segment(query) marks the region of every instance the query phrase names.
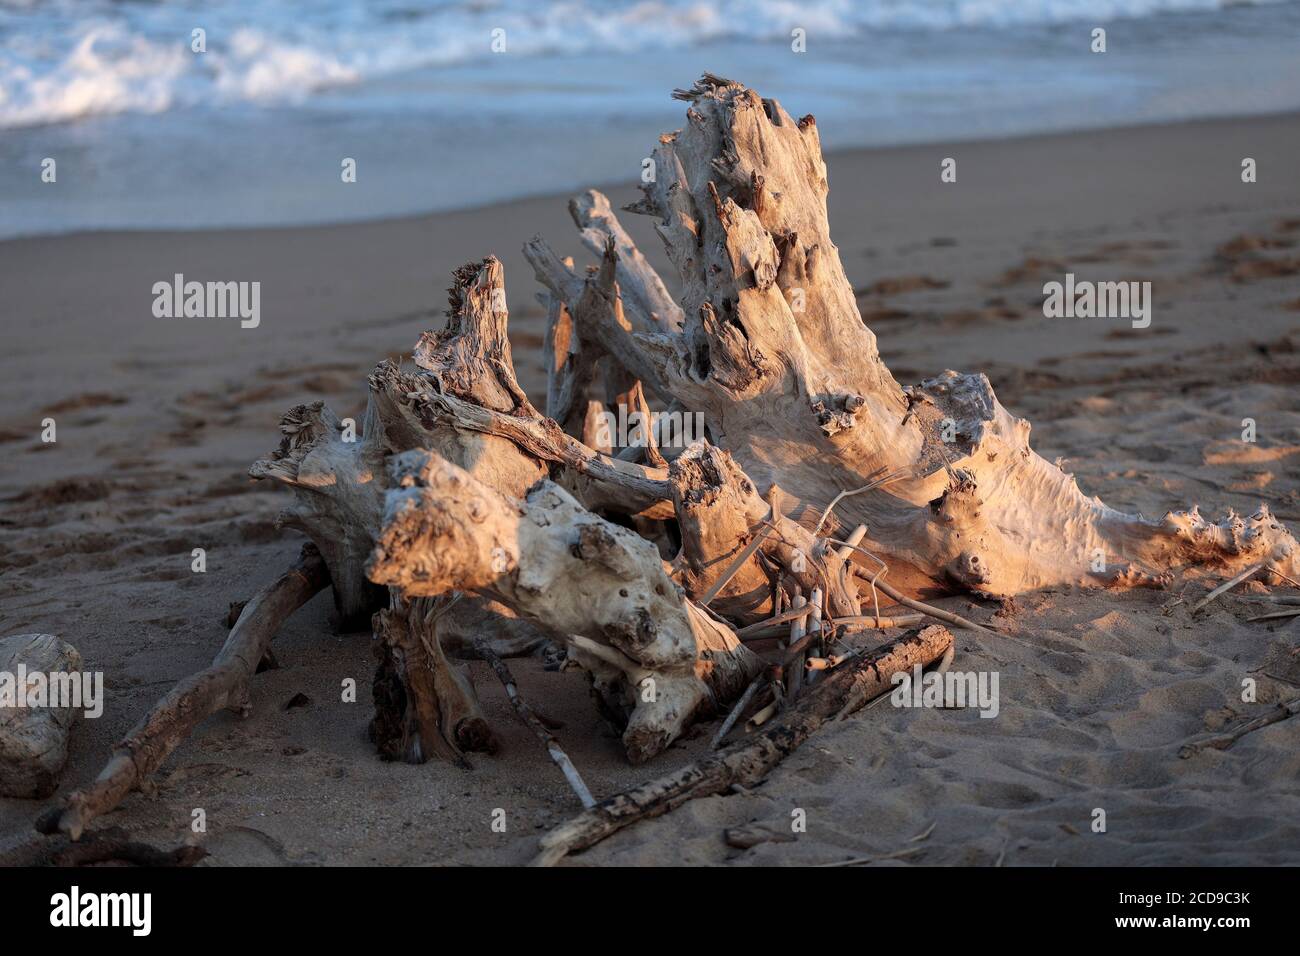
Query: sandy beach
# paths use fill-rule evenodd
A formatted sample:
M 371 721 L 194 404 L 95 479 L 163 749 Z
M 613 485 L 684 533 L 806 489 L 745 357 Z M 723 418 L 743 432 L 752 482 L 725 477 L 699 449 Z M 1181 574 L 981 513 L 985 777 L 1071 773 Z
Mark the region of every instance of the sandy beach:
M 505 265 L 512 347 L 521 385 L 542 403 L 544 313 L 520 246 L 536 233 L 586 263 L 562 195 L 436 215 L 353 225 L 228 231 L 92 233 L 0 241 L 0 283 L 6 310 L 0 361 L 0 635 L 47 631 L 72 642 L 107 684 L 105 715 L 76 726 L 61 793 L 92 780 L 117 739 L 177 680 L 206 665 L 227 635 L 226 612 L 289 564 L 304 539 L 273 527 L 287 494 L 247 478 L 248 465 L 278 444 L 278 418 L 291 405 L 324 397 L 339 414 L 361 418 L 362 380 L 381 358 L 408 355 L 422 330 L 440 327 L 452 269 L 494 253 Z M 986 372 L 1005 407 L 1034 423 L 1033 446 L 1112 506 L 1153 516 L 1197 503 L 1207 516 L 1268 506 L 1294 530 L 1300 529 L 1300 114 L 985 141 L 828 153 L 831 228 L 861 310 L 897 380 L 907 384 L 949 369 Z M 1175 583 L 1169 590 L 1049 591 L 998 604 L 946 597 L 941 606 L 982 619 L 995 612 L 1008 637 L 957 633 L 959 666 L 1001 673 L 1000 719 L 965 710 L 872 708 L 820 732 L 754 791 L 707 798 L 615 836 L 568 864 L 817 864 L 880 856 L 882 864 L 1300 864 L 1300 720 L 1283 721 L 1220 751 L 1179 759 L 1179 745 L 1300 694 L 1300 626 L 1289 620 L 1250 623 L 1264 586 L 1247 582 L 1193 618 L 1188 610 L 1208 585 Z M 162 846 L 186 841 L 194 808 L 206 810 L 205 864 L 519 864 L 533 856 L 538 835 L 580 808 L 485 666 L 474 664 L 479 694 L 503 746 L 496 756 L 473 755 L 472 769 L 380 762 L 366 736 L 374 662 L 369 632 L 335 633 L 329 596 L 320 595 L 291 619 L 274 644 L 279 666 L 255 677 L 251 717 L 214 716 L 166 762 L 154 798 L 136 794 L 102 821 Z M 708 748 L 709 724 L 647 766 L 632 767 L 590 703 L 583 676 L 527 658 L 511 662 L 525 694 L 565 723 L 557 734 L 598 798 L 685 764 Z M 1153 282 L 1152 324 L 1143 330 L 1114 319 L 1045 319 L 1042 285 L 1065 275 Z M 197 280 L 260 280 L 262 321 L 155 318 L 151 288 L 178 273 Z M 0 799 L 0 861 L 20 853 L 45 802 Z M 785 829 L 796 807 L 809 819 L 798 840 L 732 849 L 721 833 L 749 821 Z M 670 273 L 649 219 L 622 220 L 661 276 Z M 605 188 L 616 208 L 637 196 L 627 183 Z M 957 182 L 940 183 L 940 161 L 957 159 Z M 1258 680 L 1258 702 L 1240 702 L 1245 677 Z M 207 573 L 191 572 L 191 549 L 206 549 Z M 1258 182 L 1241 182 L 1242 158 L 1256 160 Z M 41 442 L 42 419 L 56 419 L 57 443 Z M 356 679 L 357 703 L 340 701 L 341 681 Z M 1245 418 L 1256 422 L 1257 443 L 1239 441 Z M 494 808 L 507 810 L 507 832 L 490 827 Z M 1107 832 L 1092 832 L 1095 808 L 1106 810 Z

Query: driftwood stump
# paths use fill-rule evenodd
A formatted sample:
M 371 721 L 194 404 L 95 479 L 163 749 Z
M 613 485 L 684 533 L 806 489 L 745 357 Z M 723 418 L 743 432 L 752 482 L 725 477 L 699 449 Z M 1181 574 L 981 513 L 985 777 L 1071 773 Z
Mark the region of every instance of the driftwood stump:
M 373 736 L 384 756 L 415 761 L 492 748 L 492 736 L 456 654 L 493 660 L 517 708 L 587 803 L 586 786 L 519 694 L 500 658 L 554 641 L 587 673 L 602 711 L 620 725 L 628 758 L 639 762 L 660 753 L 701 716 L 727 714 L 732 728 L 750 706 L 766 701 L 745 726 L 763 729 L 684 771 L 597 805 L 544 840 L 544 862 L 582 848 L 624 824 L 736 783 L 753 782 L 835 713 L 846 713 L 883 687 L 890 671 L 951 653 L 951 635 L 933 625 L 857 659 L 832 644 L 851 627 L 891 628 L 915 616 L 880 614 L 889 601 L 980 634 L 988 628 L 914 599 L 917 589 L 1005 597 L 1048 586 L 1162 586 L 1174 576 L 1227 578 L 1192 610 L 1250 576 L 1271 584 L 1300 580 L 1300 546 L 1267 507 L 1211 523 L 1193 507 L 1150 520 L 1110 509 L 1029 447 L 1030 425 L 1000 405 L 985 374 L 942 370 L 920 383 L 901 385 L 884 365 L 829 233 L 827 172 L 814 117 L 799 118 L 740 84 L 708 74 L 675 96 L 687 103 L 685 128 L 661 137 L 653 155 L 656 176 L 630 211 L 652 216 L 673 268 L 675 295 L 648 264 L 601 193 L 588 191 L 569 204 L 584 246 L 599 260 L 589 268 L 560 257 L 539 237 L 524 245 L 547 311 L 545 414 L 522 391 L 512 364 L 503 268 L 492 256 L 455 270 L 444 328 L 420 335 L 408 364 L 386 358 L 369 374 L 363 422 L 340 420 L 322 401 L 295 406 L 281 419 L 281 445 L 249 472 L 287 485 L 294 497 L 279 519 L 312 539 L 301 562 L 247 604 L 212 667 L 182 682 L 120 742 L 99 778 L 44 823 L 74 837 L 147 778 L 204 717 L 224 707 L 247 709 L 249 680 L 284 617 L 330 583 L 342 628 L 373 625 L 379 661 Z M 682 449 L 655 433 L 609 435 L 601 422 L 656 411 L 703 417 L 705 436 Z M 768 639 L 787 625 L 791 639 L 766 662 L 739 638 Z
M 1160 586 L 1175 576 L 1233 576 L 1248 570 L 1273 583 L 1300 578 L 1300 547 L 1268 509 L 1211 523 L 1192 508 L 1152 520 L 1111 510 L 1030 448 L 1028 424 L 1002 408 L 984 374 L 944 371 L 911 386 L 894 380 L 862 318 L 830 233 L 827 174 L 814 118 L 793 119 L 778 103 L 736 83 L 708 74 L 675 96 L 687 103 L 685 128 L 662 137 L 654 152 L 655 177 L 631 211 L 652 216 L 675 271 L 675 296 L 637 249 L 603 195 L 589 190 L 569 205 L 584 245 L 599 260 L 589 269 L 557 255 L 538 237 L 525 244 L 548 314 L 546 414 L 518 386 L 509 345 L 503 269 L 495 258 L 465 265 L 452 277 L 446 326 L 419 337 L 411 368 L 387 359 L 368 377 L 369 403 L 356 441 L 323 405 L 300 406 L 285 416 L 282 448 L 252 470 L 291 485 L 297 498 L 284 519 L 316 540 L 328 564 L 345 621 L 378 609 L 384 583 L 406 600 L 460 595 L 486 615 L 483 637 L 491 641 L 493 607 L 567 647 L 570 658 L 588 670 L 604 710 L 624 722 L 628 755 L 640 761 L 666 747 L 698 715 L 727 709 L 759 669 L 731 630 L 769 619 L 796 599 L 820 598 L 807 616 L 818 655 L 840 618 L 879 617 L 882 597 L 963 627 L 980 627 L 912 599 L 916 590 L 1007 596 L 1048 586 Z M 600 413 L 645 413 L 653 407 L 703 417 L 707 437 L 684 450 L 600 434 Z M 650 677 L 656 699 L 637 693 Z
M 657 176 L 631 211 L 653 216 L 679 281 L 683 327 L 677 332 L 648 313 L 639 289 L 660 284 L 597 192 L 580 201 L 603 214 L 582 225 L 589 248 L 595 232 L 607 237 L 598 271 L 585 277 L 567 266 L 538 238 L 524 248 L 540 280 L 567 311 L 584 346 L 612 357 L 653 394 L 704 414 L 711 442 L 727 450 L 760 490 L 776 484 L 797 501 L 816 509 L 883 474 L 900 476 L 872 493 L 845 498 L 836 513 L 850 529 L 865 524 L 864 547 L 888 561 L 897 579 L 919 580 L 940 588 L 1003 596 L 1060 584 L 1128 586 L 1162 584 L 1174 573 L 1230 574 L 1261 561 L 1276 583 L 1300 577 L 1300 548 L 1264 505 L 1255 515 L 1208 522 L 1193 508 L 1154 521 L 1118 512 L 1079 491 L 1073 477 L 1036 455 L 1029 446 L 1030 425 L 1000 406 L 985 374 L 947 371 L 904 388 L 880 360 L 875 337 L 863 322 L 830 234 L 826 198 L 829 190 L 816 122 L 810 115 L 796 121 L 778 103 L 736 83 L 708 74 L 692 88 L 675 94 L 688 103 L 686 128 L 662 137 L 653 155 Z

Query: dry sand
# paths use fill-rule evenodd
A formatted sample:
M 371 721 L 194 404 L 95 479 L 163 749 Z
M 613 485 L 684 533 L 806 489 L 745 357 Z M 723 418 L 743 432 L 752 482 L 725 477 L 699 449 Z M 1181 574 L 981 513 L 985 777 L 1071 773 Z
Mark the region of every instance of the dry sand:
M 540 395 L 542 318 L 519 246 L 536 232 L 586 262 L 560 197 L 430 217 L 343 227 L 198 233 L 91 234 L 0 243 L 4 317 L 0 383 L 0 635 L 46 630 L 73 642 L 109 688 L 105 715 L 76 727 L 64 789 L 91 780 L 114 742 L 176 680 L 207 663 L 226 635 L 225 613 L 293 559 L 300 539 L 271 525 L 284 495 L 246 478 L 247 465 L 276 445 L 278 416 L 292 404 L 324 396 L 340 415 L 360 416 L 364 376 L 380 358 L 410 350 L 421 330 L 438 326 L 452 268 L 493 252 L 505 261 L 516 364 L 526 389 Z M 1152 515 L 1189 504 L 1250 512 L 1262 501 L 1300 528 L 1300 176 L 1300 117 L 1277 117 L 830 155 L 832 228 L 864 314 L 898 380 L 907 383 L 948 368 L 986 371 L 1005 406 L 1035 423 L 1033 443 L 1111 505 Z M 1273 725 L 1225 751 L 1178 759 L 1179 743 L 1300 692 L 1284 671 L 1300 641 L 1300 624 L 1244 623 L 1260 585 L 1244 585 L 1193 620 L 1187 610 L 1204 585 L 1163 591 L 1067 591 L 1025 596 L 1001 608 L 948 598 L 948 607 L 982 617 L 996 610 L 1020 641 L 959 633 L 956 668 L 1000 672 L 1001 715 L 877 706 L 816 736 L 753 793 L 706 799 L 618 835 L 574 863 L 818 863 L 911 850 L 891 862 L 937 864 L 1300 863 L 1300 719 Z M 531 857 L 539 831 L 573 813 L 576 801 L 485 670 L 475 674 L 504 750 L 466 770 L 380 763 L 365 737 L 372 666 L 368 633 L 334 634 L 326 595 L 293 617 L 275 644 L 280 668 L 256 677 L 251 718 L 214 717 L 164 765 L 156 799 L 135 795 L 105 821 L 162 845 L 186 840 L 193 808 L 206 810 L 208 864 L 518 863 Z M 559 735 L 598 797 L 678 766 L 702 752 L 707 735 L 682 742 L 649 767 L 631 768 L 596 717 L 580 674 L 547 672 L 533 659 L 513 663 L 526 695 L 567 723 Z M 1069 270 L 1083 278 L 1152 280 L 1156 307 L 1150 329 L 1134 330 L 1121 320 L 1043 318 L 1041 285 Z M 262 281 L 262 326 L 242 331 L 233 320 L 154 319 L 151 286 L 179 271 L 192 279 Z M 741 852 L 723 844 L 722 830 L 751 820 L 787 829 L 792 808 L 807 811 L 807 833 Z M 26 840 L 43 802 L 0 800 L 0 855 Z M 648 220 L 627 217 L 643 251 L 668 275 Z M 1260 704 L 1240 703 L 1242 678 L 1260 679 Z M 958 184 L 939 184 L 939 160 L 958 158 Z M 1243 156 L 1258 160 L 1259 183 L 1239 182 Z M 58 420 L 58 444 L 38 440 L 43 417 Z M 1257 421 L 1258 444 L 1237 441 L 1245 417 Z M 341 681 L 356 678 L 360 702 L 341 703 Z M 192 548 L 207 549 L 207 573 L 190 572 Z M 1094 807 L 1107 811 L 1107 833 L 1090 830 Z M 494 808 L 506 809 L 507 832 L 489 827 Z M 284 709 L 301 692 L 310 704 Z

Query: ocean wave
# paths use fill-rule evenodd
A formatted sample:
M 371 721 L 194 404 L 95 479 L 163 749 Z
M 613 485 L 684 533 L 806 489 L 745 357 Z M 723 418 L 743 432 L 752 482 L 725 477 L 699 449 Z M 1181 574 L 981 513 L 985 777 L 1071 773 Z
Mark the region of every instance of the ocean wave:
M 943 30 L 1107 20 L 1240 5 L 1242 0 L 591 0 L 565 0 L 544 4 L 529 0 L 475 0 L 418 5 L 414 0 L 231 0 L 202 4 L 186 0 L 123 4 L 107 0 L 0 0 L 0 128 L 42 125 L 120 112 L 154 113 L 186 107 L 302 101 L 318 91 L 418 69 L 453 65 L 491 57 L 494 31 L 502 30 L 507 54 L 518 56 L 642 51 L 722 40 L 785 41 L 796 26 L 805 29 L 812 43 L 821 35 L 841 42 L 878 30 Z M 192 30 L 205 30 L 206 52 L 191 51 Z

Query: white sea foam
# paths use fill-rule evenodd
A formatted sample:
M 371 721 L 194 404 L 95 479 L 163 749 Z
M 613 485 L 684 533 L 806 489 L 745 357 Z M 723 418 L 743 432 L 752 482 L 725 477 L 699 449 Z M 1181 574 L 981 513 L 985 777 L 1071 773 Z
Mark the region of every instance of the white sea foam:
M 810 36 L 844 40 L 882 30 L 940 30 L 1007 27 L 1071 21 L 1100 22 L 1174 11 L 1209 10 L 1240 4 L 1241 0 L 563 0 L 558 2 L 454 0 L 421 6 L 412 0 L 230 0 L 220 3 L 168 0 L 149 4 L 88 0 L 0 0 L 0 128 L 58 123 L 94 115 L 127 112 L 156 113 L 171 109 L 248 102 L 298 102 L 321 90 L 412 70 L 488 59 L 493 28 L 505 29 L 508 53 L 516 56 L 677 48 L 723 39 L 760 41 L 786 39 L 794 27 L 803 27 Z M 192 29 L 206 29 L 208 53 L 197 55 L 189 49 Z

